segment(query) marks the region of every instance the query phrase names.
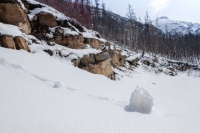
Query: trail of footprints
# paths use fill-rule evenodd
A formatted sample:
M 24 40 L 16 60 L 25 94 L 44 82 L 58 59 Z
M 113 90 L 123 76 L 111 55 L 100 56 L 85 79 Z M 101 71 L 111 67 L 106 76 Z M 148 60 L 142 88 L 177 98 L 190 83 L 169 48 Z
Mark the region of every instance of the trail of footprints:
M 4 66 L 9 67 L 18 71 L 22 72 L 27 75 L 37 79 L 41 81 L 46 84 L 47 84 L 53 88 L 57 88 L 64 89 L 66 91 L 74 92 L 77 93 L 90 97 L 90 98 L 102 101 L 105 101 L 116 105 L 121 107 L 125 107 L 127 104 L 127 102 L 123 101 L 117 101 L 113 99 L 107 98 L 109 97 L 105 97 L 95 96 L 95 95 L 80 91 L 79 91 L 76 89 L 70 87 L 66 87 L 65 83 L 58 81 L 55 82 L 39 76 L 30 72 L 25 70 L 22 66 L 16 64 L 12 64 L 8 62 L 4 59 L 0 57 L 0 65 Z

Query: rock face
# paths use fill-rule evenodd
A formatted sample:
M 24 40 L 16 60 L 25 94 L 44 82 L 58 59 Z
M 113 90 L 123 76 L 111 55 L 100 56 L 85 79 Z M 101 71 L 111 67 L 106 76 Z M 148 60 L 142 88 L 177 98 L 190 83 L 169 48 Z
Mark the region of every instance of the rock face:
M 18 37 L 14 38 L 14 39 L 16 46 L 17 49 L 23 49 L 27 51 L 28 52 L 30 52 L 30 50 L 27 44 L 25 39 L 21 37 Z
M 49 27 L 53 27 L 57 26 L 56 18 L 51 14 L 49 13 L 42 13 L 44 12 L 37 14 L 37 20 L 38 24 L 43 25 L 45 25 Z
M 86 55 L 82 57 L 84 58 L 81 58 L 80 63 L 85 66 L 88 66 L 90 64 L 95 64 L 96 62 L 95 63 L 95 58 L 93 54 L 89 54 L 91 55 Z
M 12 49 L 16 49 L 15 43 L 12 37 L 10 36 L 4 36 L 0 37 L 0 38 L 2 46 L 3 47 Z
M 3 36 L 1 37 L 0 38 L 0 46 L 7 48 L 14 49 L 19 49 L 17 50 L 23 49 L 29 52 L 30 52 L 30 50 L 24 38 L 20 37 L 15 37 L 13 40 L 13 37 L 9 36 Z
M 21 28 L 22 32 L 27 33 L 25 34 L 30 34 L 31 32 L 31 27 L 26 14 L 25 13 L 18 4 L 6 3 L 0 3 L 0 20 L 6 23 L 12 24 L 17 26 Z
M 97 63 L 105 60 L 111 57 L 109 56 L 108 52 L 103 52 L 95 55 L 95 59 Z
M 74 49 L 82 49 L 86 48 L 86 46 L 83 42 L 83 36 L 81 35 L 72 35 L 68 36 L 56 36 L 50 41 L 53 41 L 61 45 Z
M 93 54 L 83 56 L 82 58 L 77 60 L 73 60 L 74 65 L 77 66 L 82 69 L 95 74 L 100 74 L 105 76 L 111 79 L 115 80 L 115 75 L 112 69 L 112 66 L 110 60 L 108 52 L 103 52 L 95 55 Z
M 81 35 L 76 35 L 72 36 L 66 36 L 66 46 L 73 49 L 85 49 L 86 47 L 86 46 L 83 42 L 83 36 Z
M 84 43 L 86 44 L 90 44 L 91 47 L 97 49 L 102 49 L 102 44 L 99 40 L 91 38 L 85 38 Z
M 117 64 L 119 66 L 124 66 L 126 61 L 126 59 L 125 61 L 126 57 L 121 55 L 121 53 L 116 50 L 110 50 L 109 53 L 111 59 L 113 63 Z
M 83 69 L 89 72 L 96 74 L 101 74 L 109 78 L 114 79 L 114 76 L 112 68 L 110 61 L 110 59 L 108 59 L 106 60 L 94 65 L 90 64 L 86 67 L 82 68 Z

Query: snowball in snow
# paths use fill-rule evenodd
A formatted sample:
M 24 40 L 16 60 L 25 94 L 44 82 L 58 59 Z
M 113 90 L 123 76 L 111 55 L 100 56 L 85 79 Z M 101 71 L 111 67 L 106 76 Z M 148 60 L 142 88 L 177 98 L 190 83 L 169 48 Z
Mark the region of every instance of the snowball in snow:
M 134 111 L 142 113 L 150 113 L 153 105 L 153 99 L 149 93 L 144 89 L 137 87 L 132 93 L 130 99 L 129 104 L 126 108 L 127 111 L 134 112 Z

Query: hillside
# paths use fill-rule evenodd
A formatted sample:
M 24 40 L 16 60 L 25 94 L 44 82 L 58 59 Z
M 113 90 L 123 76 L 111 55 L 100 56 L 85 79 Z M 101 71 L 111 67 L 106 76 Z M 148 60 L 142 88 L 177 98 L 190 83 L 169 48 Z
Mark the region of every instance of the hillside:
M 95 133 L 130 133 L 134 132 L 143 133 L 153 133 L 157 132 L 162 133 L 186 133 L 190 132 L 194 133 L 198 133 L 200 129 L 199 111 L 200 111 L 199 103 L 200 67 L 199 63 L 172 60 L 162 56 L 146 52 L 134 51 L 120 45 L 118 42 L 106 40 L 96 31 L 88 29 L 79 22 L 72 18 L 68 17 L 51 7 L 32 0 L 8 0 L 0 2 L 0 10 L 2 11 L 0 15 L 0 132 L 5 133 L 42 133 L 46 132 L 51 133 Z M 151 108 L 146 112 L 144 111 L 145 107 Z
M 152 23 L 152 21 L 147 13 L 144 17 L 146 22 L 142 23 L 140 19 L 136 19 L 137 14 L 134 13 L 134 10 L 131 5 L 127 12 L 128 17 L 123 17 L 109 10 L 106 10 L 106 5 L 103 3 L 101 8 L 101 1 L 95 1 L 95 5 L 93 5 L 87 0 L 68 1 L 46 0 L 37 0 L 47 4 L 53 7 L 62 12 L 67 16 L 74 18 L 80 22 L 85 26 L 89 28 L 99 32 L 105 39 L 113 41 L 117 41 L 119 45 L 124 46 L 137 52 L 143 51 L 154 54 L 158 54 L 174 60 L 185 61 L 195 63 L 199 63 L 200 52 L 199 54 L 200 48 L 200 34 L 186 34 L 190 32 L 193 33 L 192 28 L 197 32 L 198 24 L 193 24 L 185 22 L 182 22 L 165 19 L 164 20 L 167 20 L 163 22 L 160 18 L 159 20 L 163 23 L 161 27 L 156 28 Z M 168 28 L 172 28 L 172 32 L 165 33 L 166 26 L 165 26 L 164 22 L 170 22 L 168 25 Z M 174 34 L 175 30 L 180 33 L 177 34 Z M 180 31 L 185 32 L 183 35 Z

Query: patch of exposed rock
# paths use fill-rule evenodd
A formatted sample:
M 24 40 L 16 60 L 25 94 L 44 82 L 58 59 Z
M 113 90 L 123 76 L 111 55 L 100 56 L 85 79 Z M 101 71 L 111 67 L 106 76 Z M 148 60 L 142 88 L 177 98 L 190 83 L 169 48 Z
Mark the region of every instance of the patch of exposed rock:
M 30 34 L 31 32 L 31 28 L 27 15 L 23 9 L 16 3 L 0 3 L 0 21 L 6 23 L 15 25 L 21 28 L 21 31 L 27 34 Z
M 15 49 L 19 50 L 21 49 L 25 50 L 29 52 L 30 50 L 25 39 L 21 37 L 16 37 L 14 38 L 10 36 L 1 36 L 0 39 L 0 46 L 11 49 Z
M 105 76 L 111 79 L 115 80 L 115 75 L 113 71 L 111 63 L 109 54 L 107 53 L 109 52 L 101 52 L 103 53 L 96 54 L 92 54 L 83 56 L 82 58 L 78 60 L 74 60 L 73 63 L 80 68 L 89 72 L 96 74 L 100 74 Z

